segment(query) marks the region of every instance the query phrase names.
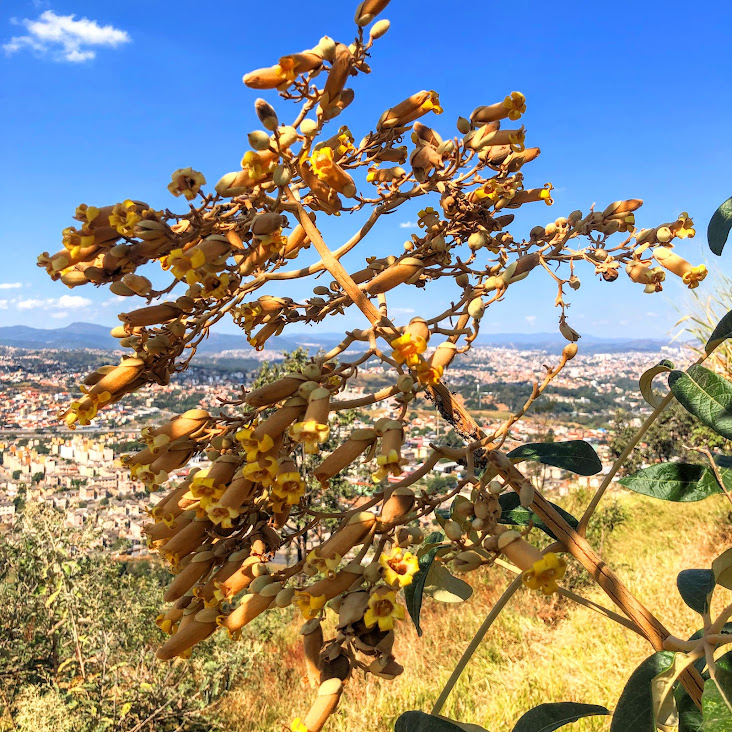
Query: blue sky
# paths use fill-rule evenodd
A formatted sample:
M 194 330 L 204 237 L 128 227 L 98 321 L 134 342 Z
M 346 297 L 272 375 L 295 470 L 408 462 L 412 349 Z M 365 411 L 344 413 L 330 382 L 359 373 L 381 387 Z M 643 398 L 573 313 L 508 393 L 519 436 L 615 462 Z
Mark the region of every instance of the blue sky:
M 185 208 L 165 190 L 172 170 L 187 166 L 203 171 L 212 186 L 222 174 L 237 169 L 249 131 L 258 127 L 252 105 L 257 94 L 243 87 L 241 74 L 313 45 L 324 33 L 349 43 L 353 36 L 353 2 L 309 2 L 307 17 L 299 16 L 297 2 L 258 3 L 127 0 L 123 3 L 64 0 L 53 2 L 6 0 L 0 6 L 0 155 L 5 173 L 0 180 L 0 323 L 56 327 L 78 320 L 114 325 L 117 311 L 131 306 L 90 285 L 72 290 L 51 281 L 35 264 L 37 253 L 60 249 L 60 234 L 80 201 L 101 206 L 131 197 L 158 207 Z M 527 95 L 527 143 L 541 147 L 542 156 L 525 169 L 527 184 L 554 183 L 556 204 L 550 209 L 537 203 L 517 220 L 516 236 L 570 211 L 633 196 L 646 200 L 636 219 L 641 227 L 673 220 L 683 209 L 693 216 L 699 234 L 679 249 L 689 259 L 731 272 L 730 253 L 719 259 L 705 253 L 705 226 L 717 205 L 732 193 L 732 80 L 729 74 L 731 3 L 632 2 L 598 3 L 553 2 L 444 3 L 427 0 L 393 0 L 383 15 L 392 21 L 392 29 L 377 44 L 372 60 L 373 73 L 355 81 L 356 101 L 336 122 L 349 124 L 357 140 L 372 128 L 381 111 L 419 89 L 437 89 L 446 113 L 429 120 L 444 137 L 455 135 L 455 118 L 517 89 Z M 569 320 L 580 333 L 664 337 L 688 296 L 675 277 L 659 295 L 646 295 L 623 277 L 614 284 L 597 281 L 589 268 L 578 271 L 583 287 L 572 295 Z M 556 286 L 547 278 L 534 277 L 512 288 L 505 304 L 486 315 L 483 327 L 502 332 L 555 331 L 558 313 L 552 306 Z M 416 217 L 414 210 L 397 213 L 379 224 L 368 252 L 357 250 L 345 263 L 350 270 L 362 267 L 365 254 L 398 252 Z M 416 297 L 413 288 L 390 303 L 397 321 L 449 296 L 441 284 Z M 323 227 L 327 240 L 335 249 L 357 226 L 343 216 Z M 329 331 L 362 325 L 360 314 L 321 327 Z M 77 37 L 63 32 L 71 15 L 88 20 Z M 286 293 L 296 298 L 307 296 L 313 284 L 294 283 Z M 291 116 L 290 105 L 271 95 L 282 120 Z

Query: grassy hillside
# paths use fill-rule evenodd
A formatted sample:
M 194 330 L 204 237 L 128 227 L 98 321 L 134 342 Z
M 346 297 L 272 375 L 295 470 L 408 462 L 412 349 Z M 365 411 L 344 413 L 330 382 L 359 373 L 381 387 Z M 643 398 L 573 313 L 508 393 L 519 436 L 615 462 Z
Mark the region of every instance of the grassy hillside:
M 523 712 L 542 701 L 573 701 L 602 704 L 612 709 L 630 672 L 651 652 L 649 645 L 634 633 L 581 606 L 555 596 L 548 600 L 524 589 L 517 594 L 491 630 L 453 692 L 443 713 L 453 718 L 482 725 L 492 732 L 508 730 Z M 682 603 L 675 588 L 675 577 L 681 569 L 709 566 L 711 560 L 732 543 L 729 503 L 721 495 L 696 504 L 672 504 L 622 493 L 614 507 L 612 497 L 606 515 L 613 511 L 625 516 L 625 521 L 604 537 L 603 556 L 628 586 L 664 623 L 675 636 L 688 637 L 699 625 L 699 618 Z M 355 677 L 349 682 L 339 713 L 328 725 L 328 732 L 373 732 L 392 729 L 398 714 L 409 709 L 430 709 L 460 655 L 509 579 L 508 573 L 497 568 L 488 573 L 470 578 L 476 588 L 473 598 L 461 606 L 438 605 L 427 600 L 424 612 L 424 637 L 418 638 L 409 620 L 400 625 L 394 653 L 407 670 L 393 682 Z M 271 622 L 256 632 L 268 634 L 267 649 L 253 671 L 222 700 L 223 728 L 232 732 L 281 732 L 283 724 L 306 711 L 314 693 L 301 685 L 302 661 L 296 618 L 289 625 L 273 629 Z M 587 584 L 580 568 L 570 573 L 577 593 L 612 608 L 602 592 Z M 610 728 L 607 719 L 597 718 L 577 722 L 571 729 L 577 732 L 597 732 Z M 732 601 L 732 593 L 718 590 L 717 606 L 721 600 Z

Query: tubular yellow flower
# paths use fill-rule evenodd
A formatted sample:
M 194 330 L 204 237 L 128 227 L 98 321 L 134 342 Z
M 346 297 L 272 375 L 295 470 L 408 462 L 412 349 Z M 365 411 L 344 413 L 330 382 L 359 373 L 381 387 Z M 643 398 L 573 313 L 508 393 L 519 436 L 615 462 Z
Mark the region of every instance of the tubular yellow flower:
M 289 433 L 292 439 L 305 445 L 305 452 L 308 454 L 317 454 L 319 451 L 319 445 L 327 440 L 329 433 L 329 426 L 312 420 L 305 422 L 300 422 L 296 423 L 289 428 Z
M 205 510 L 208 505 L 218 500 L 223 494 L 225 487 L 214 484 L 216 479 L 207 477 L 202 471 L 195 476 L 191 484 L 190 491 L 192 495 L 200 500 L 200 507 Z
M 201 297 L 219 299 L 227 295 L 230 282 L 230 275 L 226 272 L 219 274 L 209 274 L 203 277 L 201 281 L 202 286 Z
M 320 572 L 324 574 L 330 574 L 335 572 L 342 560 L 341 555 L 336 553 L 335 555 L 326 558 L 322 558 L 317 548 L 314 548 L 308 553 L 306 561 Z
M 305 486 L 299 473 L 297 472 L 284 472 L 277 475 L 272 486 L 272 494 L 282 502 L 286 502 L 289 506 L 296 505 L 304 494 L 305 490 Z
M 351 176 L 338 165 L 334 158 L 334 149 L 328 146 L 324 146 L 315 150 L 309 158 L 309 162 L 312 170 L 319 179 L 326 183 L 329 187 L 350 198 L 354 196 L 356 192 L 356 187 Z
M 244 428 L 236 432 L 235 437 L 240 443 L 246 455 L 247 462 L 251 463 L 257 461 L 262 454 L 267 452 L 273 448 L 274 442 L 271 436 L 266 434 L 260 439 L 256 439 L 253 435 L 255 426 Z
M 195 248 L 186 253 L 181 249 L 174 249 L 167 255 L 161 258 L 161 266 L 166 270 L 170 269 L 176 278 L 180 280 L 185 279 L 190 285 L 198 280 L 194 271 L 206 263 L 206 258 L 204 253 L 199 249 Z
M 665 247 L 656 247 L 653 251 L 654 258 L 658 261 L 661 266 L 682 278 L 683 283 L 691 289 L 698 287 L 698 284 L 707 276 L 707 269 L 705 265 L 692 266 L 688 261 L 678 255 L 670 249 Z
M 396 602 L 396 592 L 382 587 L 375 590 L 369 598 L 368 607 L 364 615 L 364 622 L 366 626 L 370 628 L 378 624 L 379 631 L 388 631 L 393 629 L 395 619 L 399 620 L 403 620 L 405 616 L 405 612 L 404 607 Z
M 194 170 L 190 167 L 186 167 L 175 171 L 172 175 L 172 181 L 167 187 L 170 192 L 177 197 L 182 194 L 189 201 L 194 199 L 198 193 L 202 185 L 206 184 L 206 179 L 202 173 Z
M 441 114 L 443 110 L 439 102 L 439 97 L 437 93 L 433 91 L 422 91 L 415 94 L 384 113 L 378 125 L 379 129 L 399 127 L 404 126 L 417 119 L 430 111 L 434 111 L 437 114 Z
M 423 353 L 426 349 L 427 345 L 425 338 L 408 333 L 403 334 L 389 343 L 393 350 L 392 357 L 400 364 L 406 364 L 409 366 L 414 366 L 420 362 L 419 354 Z
M 327 600 L 325 595 L 314 596 L 307 592 L 296 591 L 294 601 L 298 606 L 306 620 L 311 620 L 318 616 L 325 605 Z
M 535 590 L 539 589 L 546 595 L 550 595 L 558 590 L 557 580 L 561 579 L 564 575 L 566 570 L 566 563 L 564 559 L 551 552 L 545 555 L 541 560 L 536 561 L 531 569 L 525 571 L 522 576 L 523 583 L 531 589 Z
M 134 228 L 136 224 L 140 222 L 142 218 L 137 211 L 137 206 L 134 201 L 128 199 L 121 203 L 115 204 L 109 217 L 109 224 L 121 235 L 130 237 L 134 236 Z
M 393 547 L 390 554 L 382 553 L 379 558 L 379 563 L 384 570 L 383 575 L 387 584 L 394 586 L 403 587 L 412 583 L 413 577 L 419 570 L 419 563 L 417 557 L 409 552 L 403 552 L 401 548 L 397 547 Z
M 261 457 L 255 461 L 249 463 L 242 468 L 242 476 L 254 482 L 259 483 L 265 487 L 270 487 L 277 472 L 277 462 L 275 458 L 271 457 Z
M 237 518 L 239 514 L 238 510 L 229 506 L 225 506 L 217 501 L 211 501 L 206 505 L 205 510 L 207 516 L 211 522 L 224 528 L 232 528 L 233 524 L 233 519 Z

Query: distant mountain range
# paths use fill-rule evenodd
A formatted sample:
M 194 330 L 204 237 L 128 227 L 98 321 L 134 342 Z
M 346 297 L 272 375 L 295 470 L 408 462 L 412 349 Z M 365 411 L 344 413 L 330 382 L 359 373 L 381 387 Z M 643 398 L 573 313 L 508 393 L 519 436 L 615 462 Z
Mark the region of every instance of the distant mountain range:
M 42 329 L 25 326 L 10 326 L 0 327 L 0 345 L 26 349 L 55 349 L 64 350 L 87 349 L 112 350 L 118 348 L 118 341 L 111 336 L 109 328 L 96 324 L 77 322 L 64 327 L 53 329 Z M 500 333 L 482 335 L 477 338 L 474 345 L 481 346 L 511 348 L 519 350 L 542 350 L 552 353 L 560 352 L 567 342 L 559 333 L 545 333 L 523 334 Z M 631 351 L 658 352 L 661 347 L 668 345 L 667 341 L 658 339 L 602 338 L 584 334 L 580 342 L 584 353 L 615 353 Z M 288 335 L 272 338 L 267 343 L 267 350 L 277 352 L 294 349 L 301 345 L 313 351 L 331 348 L 342 340 L 343 335 L 332 333 L 295 333 Z M 232 351 L 245 352 L 251 350 L 243 335 L 213 333 L 199 346 L 198 353 L 210 356 Z M 358 348 L 362 344 L 354 344 L 354 348 Z

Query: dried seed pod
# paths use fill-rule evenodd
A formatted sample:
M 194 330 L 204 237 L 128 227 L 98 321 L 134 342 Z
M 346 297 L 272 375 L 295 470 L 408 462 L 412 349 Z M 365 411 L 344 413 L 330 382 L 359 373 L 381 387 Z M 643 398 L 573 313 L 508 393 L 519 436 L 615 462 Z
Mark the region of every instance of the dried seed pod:
M 308 713 L 305 717 L 303 723 L 308 732 L 321 732 L 328 719 L 336 711 L 341 696 L 343 692 L 343 682 L 338 678 L 331 678 L 324 682 L 320 685 L 316 699 Z

